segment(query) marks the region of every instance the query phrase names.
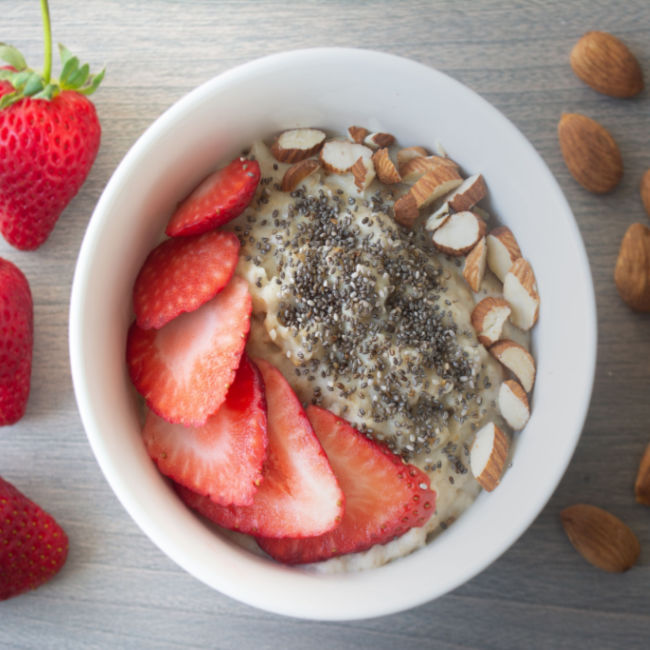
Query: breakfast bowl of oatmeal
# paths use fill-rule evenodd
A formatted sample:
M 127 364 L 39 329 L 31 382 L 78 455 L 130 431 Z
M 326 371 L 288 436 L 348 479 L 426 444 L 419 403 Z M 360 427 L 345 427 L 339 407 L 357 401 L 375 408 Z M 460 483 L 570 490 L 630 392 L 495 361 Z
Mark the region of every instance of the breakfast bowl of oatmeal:
M 70 311 L 70 347 L 73 382 L 83 425 L 102 471 L 126 510 L 157 546 L 189 573 L 229 597 L 278 614 L 321 620 L 358 619 L 394 613 L 439 597 L 476 575 L 509 548 L 540 513 L 565 472 L 580 435 L 589 402 L 595 364 L 596 320 L 590 271 L 577 226 L 557 183 L 530 144 L 501 114 L 467 88 L 426 65 L 372 51 L 326 48 L 277 54 L 228 71 L 190 93 L 154 122 L 127 154 L 106 187 L 87 229 L 75 272 Z

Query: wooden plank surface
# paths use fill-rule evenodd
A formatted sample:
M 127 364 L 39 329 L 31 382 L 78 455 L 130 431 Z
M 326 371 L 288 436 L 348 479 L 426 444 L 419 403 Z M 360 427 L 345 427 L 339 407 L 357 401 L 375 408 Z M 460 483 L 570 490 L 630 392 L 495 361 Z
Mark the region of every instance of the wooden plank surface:
M 16 262 L 28 276 L 34 296 L 36 327 L 32 392 L 26 417 L 17 425 L 0 430 L 0 473 L 54 513 L 72 539 L 69 560 L 58 578 L 39 590 L 0 604 L 0 648 L 403 648 L 480 649 L 551 648 L 642 649 L 650 646 L 650 510 L 634 503 L 632 487 L 640 454 L 650 438 L 650 317 L 631 313 L 619 299 L 611 277 L 622 234 L 634 220 L 649 224 L 637 195 L 640 176 L 650 165 L 650 100 L 647 89 L 634 100 L 617 100 L 596 94 L 574 77 L 568 65 L 568 52 L 577 38 L 590 28 L 612 31 L 632 47 L 650 80 L 650 6 L 646 0 L 542 0 L 297 2 L 130 0 L 50 0 L 55 37 L 95 67 L 108 66 L 106 81 L 94 98 L 103 126 L 102 148 L 85 186 L 67 209 L 47 243 L 36 252 L 19 252 L 0 241 L 0 255 Z M 598 362 L 592 403 L 579 447 L 561 484 L 543 512 L 519 541 L 487 570 L 447 596 L 410 611 L 379 619 L 338 624 L 299 621 L 260 612 L 215 593 L 178 568 L 145 537 L 114 497 L 91 452 L 76 409 L 70 376 L 67 341 L 69 297 L 76 256 L 93 207 L 116 165 L 149 123 L 187 91 L 224 70 L 259 56 L 288 49 L 323 45 L 360 46 L 407 56 L 448 73 L 489 100 L 522 130 L 546 161 L 567 195 L 584 238 L 596 287 L 599 333 Z M 556 139 L 556 124 L 563 111 L 581 111 L 604 123 L 619 142 L 625 163 L 625 178 L 612 194 L 597 198 L 577 186 L 563 165 Z M 634 528 L 643 548 L 638 566 L 622 576 L 603 573 L 586 564 L 570 546 L 559 524 L 559 510 L 577 501 L 591 501 L 611 510 Z M 0 0 L 0 40 L 18 45 L 36 67 L 41 57 L 40 17 L 37 0 Z

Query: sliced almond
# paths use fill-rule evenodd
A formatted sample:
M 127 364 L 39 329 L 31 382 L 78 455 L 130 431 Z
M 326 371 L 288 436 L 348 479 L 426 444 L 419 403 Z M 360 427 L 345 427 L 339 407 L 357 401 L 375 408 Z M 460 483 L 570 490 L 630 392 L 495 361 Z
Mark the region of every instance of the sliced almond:
M 627 570 L 635 564 L 640 553 L 640 544 L 632 530 L 622 521 L 617 517 L 603 509 L 589 504 L 577 504 L 562 510 L 560 517 L 565 531 L 574 548 L 589 562 L 595 566 L 609 572 L 622 572 Z
M 424 207 L 459 186 L 462 182 L 462 178 L 456 169 L 445 165 L 439 165 L 428 171 L 411 187 L 410 191 L 414 197 L 418 208 Z
M 473 213 L 468 211 L 452 213 L 442 226 L 435 230 L 432 238 L 434 246 L 439 250 L 449 255 L 460 256 L 470 252 L 484 235 L 486 230 L 485 222 Z
M 509 426 L 516 431 L 522 430 L 530 418 L 530 408 L 528 399 L 524 390 L 520 384 L 513 380 L 505 380 L 501 386 L 498 395 L 498 405 L 500 413 Z
M 353 165 L 361 158 L 370 160 L 372 156 L 372 150 L 363 145 L 341 140 L 332 140 L 326 142 L 320 151 L 320 159 L 324 167 L 328 172 L 342 174 L 350 172 Z
M 350 169 L 350 171 L 353 175 L 355 184 L 360 192 L 366 189 L 375 177 L 375 168 L 371 158 L 360 156 Z
M 476 174 L 467 178 L 463 182 L 453 193 L 447 201 L 450 207 L 456 212 L 469 210 L 487 195 L 487 187 L 481 174 Z
M 510 229 L 504 226 L 496 228 L 489 233 L 487 237 L 488 254 L 487 259 L 487 264 L 491 271 L 503 282 L 506 274 L 509 270 L 515 260 L 521 257 L 521 252 L 514 236 Z
M 635 497 L 637 502 L 650 507 L 650 444 L 648 444 L 642 457 L 639 467 L 635 483 Z
M 535 278 L 532 268 L 528 261 L 521 257 L 514 261 L 510 269 L 505 275 L 503 287 L 503 295 L 512 308 L 510 319 L 513 324 L 527 332 L 537 321 L 539 312 L 540 301 Z
M 513 373 L 527 393 L 530 393 L 534 384 L 536 371 L 534 359 L 530 353 L 521 345 L 509 339 L 502 339 L 489 348 L 490 353 L 504 366 Z
M 286 170 L 281 182 L 281 190 L 287 192 L 291 192 L 306 178 L 320 168 L 321 164 L 320 161 L 314 158 L 310 158 L 295 163 Z
M 433 213 L 427 218 L 425 225 L 425 229 L 432 232 L 442 226 L 449 217 L 451 212 L 448 204 L 445 202 Z
M 397 199 L 394 205 L 394 217 L 396 221 L 407 228 L 411 228 L 419 216 L 419 212 L 416 201 L 411 193 L 408 192 L 398 199 Z
M 377 176 L 382 183 L 389 184 L 399 183 L 402 179 L 394 163 L 390 157 L 388 147 L 380 148 L 373 154 L 372 159 Z
M 352 143 L 362 144 L 369 132 L 366 128 L 358 126 L 349 126 L 348 129 L 348 136 Z
M 363 143 L 373 149 L 377 149 L 391 146 L 395 142 L 395 138 L 392 134 L 379 132 L 370 133 L 364 138 Z
M 410 146 L 412 147 L 401 148 L 397 153 L 397 160 L 398 168 L 405 164 L 409 160 L 416 157 L 427 156 L 429 155 L 428 151 L 423 147 L 419 146 Z
M 503 298 L 490 297 L 486 297 L 476 304 L 471 315 L 471 322 L 477 334 L 478 339 L 484 346 L 489 347 L 501 338 L 503 327 L 511 313 L 510 305 Z
M 487 252 L 486 238 L 483 236 L 466 257 L 463 272 L 464 277 L 473 292 L 477 293 L 480 289 L 486 268 Z
M 509 446 L 508 438 L 493 422 L 489 422 L 477 432 L 470 450 L 470 468 L 475 478 L 484 490 L 491 491 L 495 489 L 499 483 L 506 463 Z
M 449 167 L 458 171 L 458 166 L 448 159 L 437 155 L 431 156 L 415 156 L 398 165 L 399 172 L 402 177 L 403 182 L 410 184 L 415 182 L 419 179 L 427 172 L 440 166 Z
M 321 130 L 308 128 L 299 128 L 285 131 L 278 136 L 271 146 L 271 151 L 274 157 L 280 162 L 293 163 L 310 157 L 314 155 L 321 149 L 326 138 L 326 134 Z

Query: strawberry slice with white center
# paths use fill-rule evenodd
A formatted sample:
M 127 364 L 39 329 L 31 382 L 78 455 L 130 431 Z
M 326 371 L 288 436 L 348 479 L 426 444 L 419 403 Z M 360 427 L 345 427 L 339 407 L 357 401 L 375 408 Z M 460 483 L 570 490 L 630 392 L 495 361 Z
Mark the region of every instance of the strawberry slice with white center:
M 144 330 L 135 323 L 130 327 L 127 343 L 127 362 L 131 380 L 150 408 L 165 420 L 190 426 L 200 426 L 220 407 L 233 380 L 243 352 L 250 325 L 252 302 L 247 282 L 238 276 L 234 276 L 222 292 L 196 310 L 180 315 L 159 329 Z
M 262 483 L 255 494 L 253 504 L 249 506 L 221 506 L 207 498 L 178 485 L 177 491 L 187 505 L 223 527 L 265 537 L 305 537 L 325 533 L 339 523 L 343 515 L 344 497 L 327 458 L 297 397 L 278 369 L 263 360 L 256 360 L 265 384 L 268 412 L 268 445 Z
M 173 237 L 200 234 L 224 224 L 241 214 L 251 201 L 260 179 L 260 168 L 257 161 L 237 158 L 225 167 L 218 170 L 205 178 L 179 206 L 171 218 L 166 229 L 166 234 Z
M 363 551 L 376 544 L 384 544 L 405 533 L 411 528 L 424 525 L 435 511 L 436 495 L 430 488 L 429 477 L 415 466 L 404 463 L 400 457 L 360 433 L 344 420 L 318 406 L 308 406 L 307 415 L 327 454 L 345 496 L 345 513 L 339 526 L 323 535 L 301 539 L 273 539 L 258 537 L 259 546 L 276 560 L 290 564 L 316 562 L 347 553 Z
M 164 241 L 151 251 L 141 269 L 134 285 L 133 302 L 137 323 L 142 329 L 159 328 L 183 312 L 193 311 L 213 297 L 229 283 L 237 264 L 240 245 L 237 236 L 232 232 L 210 231 L 201 235 L 184 238 L 173 238 Z
M 263 382 L 259 371 L 244 352 L 233 382 L 221 407 L 201 427 L 187 427 L 167 422 L 151 411 L 148 412 L 143 431 L 143 439 L 148 452 L 162 473 L 179 483 L 223 505 L 250 505 L 262 479 L 262 466 L 266 455 L 267 439 L 266 403 Z

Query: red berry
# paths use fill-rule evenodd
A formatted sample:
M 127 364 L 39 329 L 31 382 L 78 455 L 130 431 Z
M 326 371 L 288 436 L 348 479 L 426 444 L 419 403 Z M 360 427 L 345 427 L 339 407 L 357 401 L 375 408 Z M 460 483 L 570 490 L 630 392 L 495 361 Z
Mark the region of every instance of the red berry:
M 235 275 L 225 289 L 196 310 L 178 316 L 158 330 L 143 330 L 135 323 L 130 327 L 127 343 L 127 363 L 131 379 L 136 388 L 145 399 L 149 408 L 167 421 L 192 426 L 201 426 L 220 407 L 233 380 L 243 352 L 249 330 L 252 301 L 246 280 Z
M 179 206 L 172 216 L 166 229 L 166 234 L 173 237 L 203 233 L 226 223 L 243 212 L 252 199 L 260 179 L 260 168 L 257 161 L 237 158 L 224 168 L 218 170 L 206 178 Z
M 179 486 L 178 492 L 186 504 L 221 526 L 246 533 L 276 537 L 292 536 L 297 537 L 324 533 L 337 525 L 343 513 L 343 496 L 326 456 L 294 392 L 279 371 L 273 365 L 261 360 L 256 361 L 265 382 L 268 413 L 268 446 L 262 481 L 251 506 L 220 506 L 210 499 Z
M 22 272 L 12 263 L 0 257 L 0 425 L 13 424 L 24 415 L 30 388 L 33 341 L 33 311 L 32 298 L 28 282 Z
M 37 248 L 46 240 L 62 212 L 81 187 L 95 159 L 99 147 L 101 129 L 94 106 L 85 96 L 67 89 L 50 100 L 25 97 L 0 111 L 0 231 L 8 242 L 19 249 L 28 250 Z M 0 96 L 7 93 L 7 83 L 0 87 Z
M 260 373 L 245 353 L 232 384 L 221 407 L 200 427 L 187 427 L 167 422 L 150 411 L 147 415 L 143 431 L 143 438 L 148 451 L 162 473 L 195 492 L 208 496 L 214 501 L 223 505 L 250 505 L 262 479 L 262 465 L 266 456 L 267 436 L 266 404 L 263 383 Z
M 54 576 L 65 563 L 68 551 L 68 539 L 66 534 L 53 517 L 43 510 L 4 479 L 0 478 L 0 600 L 4 600 L 40 586 Z
M 227 285 L 233 274 L 238 261 L 239 241 L 233 232 L 211 231 L 201 235 L 164 241 L 149 254 L 135 282 L 133 297 L 134 309 L 138 326 L 144 329 L 159 328 L 181 313 L 192 311 L 213 297 Z
M 400 457 L 363 435 L 342 419 L 320 407 L 308 406 L 307 415 L 328 457 L 345 496 L 345 513 L 339 526 L 322 535 L 299 539 L 277 539 L 259 538 L 258 542 L 262 549 L 279 561 L 291 564 L 314 562 L 349 553 L 363 551 L 376 544 L 384 544 L 403 534 L 412 527 L 424 525 L 435 510 L 436 495 L 430 488 L 428 476 L 413 465 L 405 464 Z

